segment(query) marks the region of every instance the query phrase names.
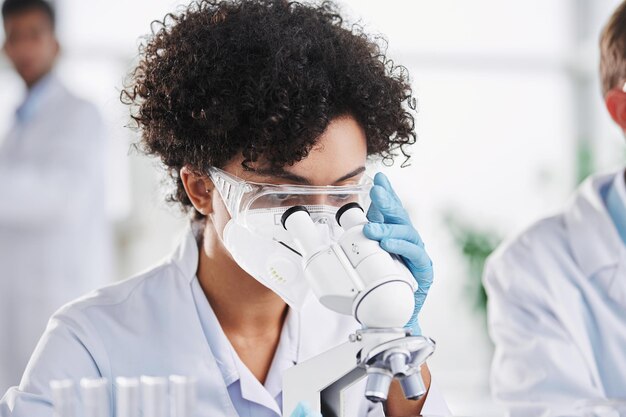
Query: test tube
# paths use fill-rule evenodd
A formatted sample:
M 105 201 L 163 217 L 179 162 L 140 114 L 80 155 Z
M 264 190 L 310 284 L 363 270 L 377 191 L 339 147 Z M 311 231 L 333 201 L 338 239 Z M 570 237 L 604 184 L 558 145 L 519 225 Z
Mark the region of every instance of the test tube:
M 54 417 L 77 417 L 76 403 L 77 405 L 76 397 L 76 393 L 74 389 L 74 381 L 67 379 L 61 380 L 51 380 L 49 384 L 51 389 L 53 405 L 53 413 Z
M 139 417 L 140 401 L 139 379 L 135 378 L 117 377 L 115 381 L 116 383 L 116 417 Z
M 192 417 L 195 411 L 196 393 L 195 378 L 176 375 L 172 375 L 169 377 L 170 387 L 170 417 Z
M 80 382 L 81 393 L 83 406 L 83 417 L 110 417 L 110 408 L 108 388 L 108 382 L 106 378 L 83 378 Z
M 168 382 L 167 378 L 162 377 L 140 376 L 141 390 L 142 416 L 145 417 L 168 417 Z

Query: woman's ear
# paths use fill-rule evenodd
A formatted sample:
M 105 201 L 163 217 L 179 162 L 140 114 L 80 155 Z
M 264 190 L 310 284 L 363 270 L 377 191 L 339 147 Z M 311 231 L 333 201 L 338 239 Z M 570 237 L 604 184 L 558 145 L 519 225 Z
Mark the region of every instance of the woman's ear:
M 197 211 L 204 215 L 212 214 L 212 198 L 213 182 L 206 176 L 200 176 L 187 167 L 183 167 L 180 171 L 180 177 L 186 192 L 191 202 Z
M 606 94 L 605 98 L 605 102 L 607 109 L 615 123 L 618 124 L 623 131 L 626 131 L 626 92 L 616 88 L 611 90 Z

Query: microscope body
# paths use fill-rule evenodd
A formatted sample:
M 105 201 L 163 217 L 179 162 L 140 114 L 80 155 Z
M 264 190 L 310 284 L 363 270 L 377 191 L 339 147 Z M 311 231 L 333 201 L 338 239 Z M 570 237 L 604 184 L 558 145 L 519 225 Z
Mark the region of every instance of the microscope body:
M 363 236 L 363 226 L 368 222 L 362 208 L 357 203 L 348 203 L 337 211 L 336 220 L 345 231 L 336 242 L 324 241 L 304 206 L 294 206 L 283 214 L 282 223 L 297 245 L 303 258 L 304 272 L 313 292 L 322 305 L 336 312 L 352 316 L 365 327 L 350 335 L 347 342 L 288 369 L 283 376 L 283 408 L 285 416 L 290 416 L 299 401 L 307 401 L 326 417 L 349 417 L 349 411 L 346 407 L 347 390 L 363 378 L 367 378 L 365 395 L 370 401 L 379 402 L 386 400 L 390 383 L 395 377 L 399 380 L 407 398 L 416 399 L 427 392 L 421 377 L 421 365 L 434 352 L 435 344 L 431 339 L 420 336 L 411 336 L 409 330 L 402 328 L 410 319 L 414 309 L 414 293 L 418 287 L 415 280 L 401 260 L 383 250 L 378 243 Z
M 401 260 L 383 250 L 378 242 L 368 239 L 363 233 L 363 226 L 368 223 L 362 208 L 356 203 L 348 203 L 337 211 L 336 220 L 345 231 L 336 242 L 328 242 L 320 234 L 304 206 L 294 206 L 283 214 L 283 225 L 291 235 L 301 253 L 305 276 L 313 292 L 322 305 L 340 314 L 351 315 L 359 322 L 369 328 L 391 328 L 402 327 L 409 321 L 414 309 L 414 293 L 417 288 L 416 282 Z

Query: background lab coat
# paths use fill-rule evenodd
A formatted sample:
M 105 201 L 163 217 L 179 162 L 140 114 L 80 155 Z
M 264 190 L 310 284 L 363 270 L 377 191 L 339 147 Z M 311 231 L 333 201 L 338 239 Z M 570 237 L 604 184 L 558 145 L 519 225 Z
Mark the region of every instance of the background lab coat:
M 236 417 L 238 410 L 258 410 L 264 413 L 245 413 L 240 416 L 279 415 L 279 408 L 274 400 L 281 372 L 271 369 L 264 388 L 247 369 L 235 369 L 219 359 L 224 357 L 224 337 L 199 286 L 196 274 L 198 263 L 198 244 L 193 234 L 188 232 L 174 255 L 162 264 L 137 277 L 105 288 L 63 308 L 51 321 L 35 352 L 20 386 L 11 389 L 0 402 L 0 417 L 51 417 L 49 381 L 53 379 L 70 378 L 77 381 L 82 377 L 105 377 L 111 382 L 118 376 L 137 376 L 144 375 L 165 376 L 176 374 L 196 377 L 198 382 L 198 417 Z M 299 314 L 290 310 L 271 368 L 285 368 L 296 362 L 303 361 L 345 341 L 358 325 L 352 317 L 340 315 L 323 307 L 314 297 L 310 296 Z M 448 415 L 447 406 L 434 386 L 427 398 L 423 413 L 431 415 Z M 367 417 L 382 416 L 381 407 L 376 407 Z M 365 399 L 362 394 L 357 404 L 349 408 L 356 412 Z M 244 401 L 255 404 L 254 408 L 245 406 Z M 264 411 L 255 405 L 265 405 Z
M 27 362 L 51 314 L 66 302 L 104 283 L 109 274 L 107 270 L 107 241 L 104 214 L 103 161 L 104 148 L 101 120 L 94 106 L 72 95 L 54 75 L 49 75 L 36 84 L 32 92 L 37 97 L 29 97 L 20 109 L 24 114 L 23 119 L 17 118 L 7 137 L 0 144 L 0 392 L 17 383 Z
M 626 398 L 626 249 L 609 215 L 603 197 L 617 176 L 623 176 L 622 172 L 592 177 L 583 183 L 570 203 L 562 213 L 539 222 L 511 242 L 500 248 L 489 260 L 484 280 L 489 297 L 489 328 L 496 347 L 492 371 L 492 387 L 495 397 L 512 405 L 513 415 L 534 415 L 515 403 L 528 402 L 541 409 L 540 402 L 570 404 L 585 399 Z M 614 182 L 624 187 L 623 179 Z

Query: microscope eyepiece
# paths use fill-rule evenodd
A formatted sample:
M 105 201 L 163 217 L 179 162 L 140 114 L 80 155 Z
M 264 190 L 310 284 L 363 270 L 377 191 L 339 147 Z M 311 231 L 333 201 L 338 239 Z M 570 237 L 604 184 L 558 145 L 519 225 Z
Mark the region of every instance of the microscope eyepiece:
M 338 210 L 335 215 L 335 218 L 338 224 L 343 227 L 341 223 L 341 219 L 344 213 L 353 208 L 357 208 L 361 210 L 364 214 L 364 211 L 360 204 L 356 202 L 351 202 L 344 205 L 340 208 Z
M 286 220 L 293 214 L 300 211 L 303 211 L 310 215 L 310 214 L 306 207 L 301 205 L 297 205 L 290 208 L 283 213 L 281 217 L 281 223 L 283 227 L 286 231 L 287 229 L 285 225 Z

